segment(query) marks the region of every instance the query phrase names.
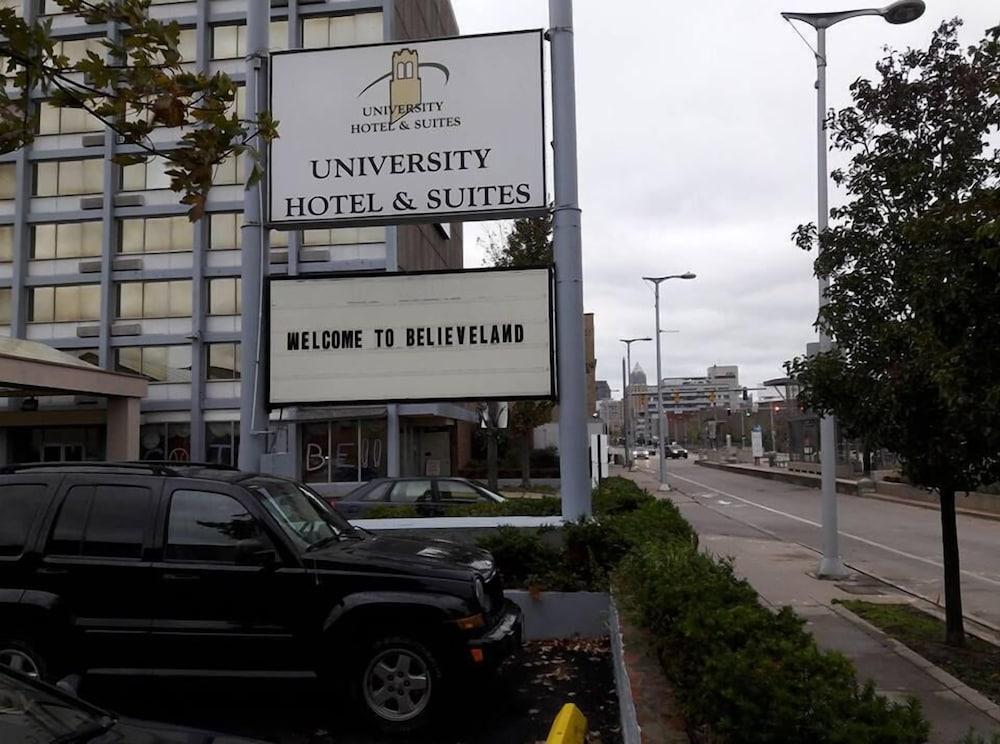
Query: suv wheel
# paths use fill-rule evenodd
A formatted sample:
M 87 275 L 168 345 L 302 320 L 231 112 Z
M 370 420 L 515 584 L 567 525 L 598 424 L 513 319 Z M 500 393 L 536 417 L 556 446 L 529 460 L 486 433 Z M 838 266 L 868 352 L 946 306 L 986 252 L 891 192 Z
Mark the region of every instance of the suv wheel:
M 364 656 L 360 667 L 360 696 L 367 714 L 383 730 L 401 732 L 411 731 L 421 727 L 428 721 L 442 693 L 440 665 L 432 651 L 422 643 L 409 638 L 389 637 L 375 641 Z
M 46 679 L 47 667 L 44 659 L 33 645 L 22 640 L 14 639 L 0 638 L 0 665 L 29 677 L 37 679 Z

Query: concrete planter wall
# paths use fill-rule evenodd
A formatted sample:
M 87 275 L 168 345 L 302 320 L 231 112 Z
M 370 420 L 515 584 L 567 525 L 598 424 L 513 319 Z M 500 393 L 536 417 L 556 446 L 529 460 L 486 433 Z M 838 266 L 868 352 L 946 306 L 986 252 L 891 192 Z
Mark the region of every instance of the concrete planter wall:
M 526 640 L 549 640 L 579 637 L 594 638 L 610 635 L 614 679 L 618 698 L 622 737 L 625 744 L 641 744 L 641 734 L 626 663 L 622 631 L 618 610 L 611 595 L 603 592 L 542 592 L 535 596 L 525 590 L 507 590 L 504 595 L 519 605 L 524 614 Z
M 524 614 L 525 635 L 527 640 L 546 640 L 578 637 L 593 638 L 602 637 L 609 634 L 610 596 L 604 592 L 542 592 L 533 597 L 527 590 L 506 590 L 505 595 L 520 606 Z

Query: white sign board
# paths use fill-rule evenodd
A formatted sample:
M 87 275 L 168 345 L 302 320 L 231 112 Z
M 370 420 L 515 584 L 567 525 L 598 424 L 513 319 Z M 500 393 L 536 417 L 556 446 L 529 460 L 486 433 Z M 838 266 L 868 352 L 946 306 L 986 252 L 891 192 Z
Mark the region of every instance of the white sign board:
M 276 228 L 389 224 L 411 221 L 438 222 L 524 216 L 543 213 L 546 207 L 542 56 L 542 31 L 521 32 L 315 50 L 297 50 L 272 54 L 270 66 L 270 106 L 280 134 L 270 145 L 268 167 L 268 223 Z
M 751 434 L 752 457 L 757 458 L 761 458 L 764 454 L 762 436 L 762 432 L 760 427 L 754 427 Z
M 310 278 L 273 278 L 269 286 L 269 402 L 272 407 L 297 404 L 545 398 L 554 397 L 551 284 L 549 269 L 524 269 Z

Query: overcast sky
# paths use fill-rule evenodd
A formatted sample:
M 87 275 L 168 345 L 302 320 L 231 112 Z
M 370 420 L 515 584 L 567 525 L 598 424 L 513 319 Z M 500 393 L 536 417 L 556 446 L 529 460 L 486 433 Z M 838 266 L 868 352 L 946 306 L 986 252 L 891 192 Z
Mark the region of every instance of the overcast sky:
M 773 0 L 717 0 L 693 2 L 576 0 L 575 7 L 579 166 L 583 226 L 585 310 L 595 313 L 597 376 L 621 388 L 622 336 L 654 336 L 653 294 L 639 278 L 644 274 L 698 273 L 697 280 L 665 282 L 661 291 L 662 327 L 681 332 L 663 336 L 663 376 L 702 375 L 709 364 L 739 364 L 741 384 L 751 386 L 783 374 L 782 362 L 801 352 L 812 339 L 818 292 L 809 255 L 792 246 L 789 236 L 797 224 L 815 220 L 815 62 L 810 50 L 778 13 L 782 10 L 814 11 L 863 7 L 863 1 Z M 849 85 L 859 77 L 871 77 L 885 45 L 926 47 L 933 29 L 945 18 L 964 18 L 963 40 L 971 44 L 1000 21 L 999 0 L 929 0 L 925 17 L 906 26 L 892 26 L 875 17 L 850 20 L 828 31 L 829 106 L 839 107 L 849 104 Z M 543 0 L 452 0 L 462 34 L 546 27 L 548 3 Z M 465 266 L 483 266 L 483 252 L 477 244 L 488 224 L 466 224 Z M 632 355 L 655 381 L 655 350 L 652 343 L 636 343 Z M 813 43 L 814 32 L 807 27 L 799 29 Z

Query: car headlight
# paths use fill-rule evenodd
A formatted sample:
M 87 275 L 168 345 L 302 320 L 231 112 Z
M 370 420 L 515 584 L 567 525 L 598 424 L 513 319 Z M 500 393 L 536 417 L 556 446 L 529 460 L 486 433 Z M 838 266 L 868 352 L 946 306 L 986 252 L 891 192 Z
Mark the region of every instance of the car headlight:
M 490 608 L 489 603 L 489 598 L 486 592 L 484 583 L 481 577 L 477 575 L 474 577 L 473 582 L 475 596 L 478 603 L 481 608 L 488 613 Z

